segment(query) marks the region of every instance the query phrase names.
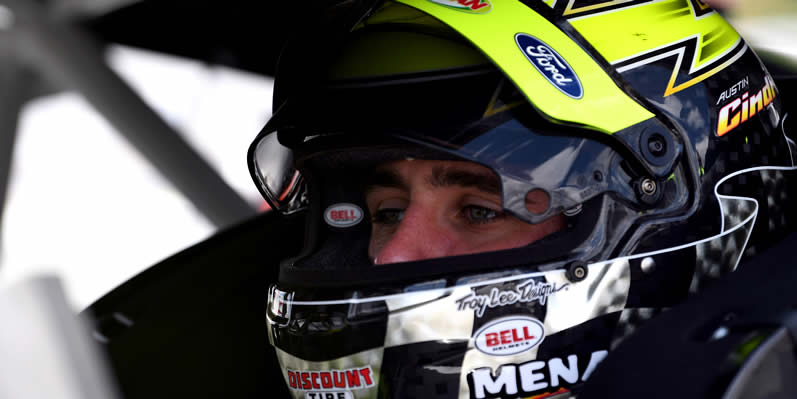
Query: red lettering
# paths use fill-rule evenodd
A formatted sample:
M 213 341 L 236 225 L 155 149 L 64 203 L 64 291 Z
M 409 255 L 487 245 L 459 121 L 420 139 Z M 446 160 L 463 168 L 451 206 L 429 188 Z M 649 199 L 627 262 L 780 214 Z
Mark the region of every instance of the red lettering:
M 344 221 L 355 220 L 357 217 L 355 210 L 330 210 L 329 215 L 330 219 L 337 221 Z
M 518 332 L 517 328 L 512 330 L 513 342 L 520 342 L 524 340 L 522 338 L 518 336 Z
M 373 382 L 370 375 L 371 372 L 370 368 L 363 368 L 359 370 L 360 374 L 365 380 L 366 385 L 369 386 L 373 385 Z
M 510 336 L 510 330 L 504 330 L 499 333 L 501 339 L 501 343 L 504 344 L 508 344 L 512 342 Z
M 345 374 L 342 372 L 338 371 L 334 371 L 333 374 L 333 378 L 334 386 L 337 388 L 345 388 L 346 386 Z
M 530 335 L 528 330 L 528 326 L 524 326 L 523 331 L 524 329 L 524 339 L 526 340 L 533 339 L 536 338 L 532 335 Z
M 311 380 L 313 388 L 318 389 L 322 388 L 321 387 L 318 383 L 317 381 L 319 377 L 319 373 L 317 372 L 311 372 Z
M 485 336 L 486 341 L 486 345 L 489 347 L 499 345 L 498 334 L 494 333 L 487 333 Z
M 332 380 L 330 372 L 321 372 L 320 374 L 321 384 L 324 389 L 332 388 Z
M 315 371 L 305 372 L 287 370 L 288 379 L 288 383 L 291 388 L 307 390 L 329 390 L 335 388 L 355 388 L 374 386 L 374 381 L 372 375 L 372 371 L 370 367 L 345 370 Z M 323 397 L 323 393 L 313 393 L 322 396 L 316 396 L 319 398 Z
M 357 387 L 361 386 L 359 376 L 356 370 L 346 370 L 346 375 L 349 387 Z
M 481 0 L 458 0 L 458 2 L 462 5 L 470 7 L 473 10 L 477 10 L 488 5 L 490 3 L 481 3 Z

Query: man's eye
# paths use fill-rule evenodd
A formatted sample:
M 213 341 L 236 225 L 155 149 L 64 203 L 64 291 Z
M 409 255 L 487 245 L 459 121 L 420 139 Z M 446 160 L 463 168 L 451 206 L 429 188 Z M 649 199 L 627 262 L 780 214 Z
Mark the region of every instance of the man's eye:
M 463 210 L 466 218 L 473 223 L 488 223 L 493 221 L 504 216 L 503 212 L 475 205 L 468 205 Z
M 377 210 L 372 216 L 372 222 L 376 224 L 394 225 L 399 223 L 403 219 L 404 213 L 404 209 L 390 208 L 386 208 Z

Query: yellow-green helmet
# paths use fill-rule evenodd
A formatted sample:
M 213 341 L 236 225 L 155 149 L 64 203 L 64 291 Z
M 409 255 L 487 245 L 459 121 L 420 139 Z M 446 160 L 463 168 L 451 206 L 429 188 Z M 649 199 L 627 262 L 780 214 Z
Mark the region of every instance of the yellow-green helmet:
M 722 17 L 699 0 L 400 0 L 340 2 L 298 30 L 282 56 L 276 80 L 275 114 L 249 149 L 249 164 L 254 181 L 274 210 L 307 220 L 305 250 L 281 264 L 279 280 L 269 291 L 268 328 L 288 388 L 294 398 L 525 398 L 578 392 L 598 364 L 637 324 L 697 292 L 779 238 L 790 229 L 795 148 L 775 83 L 751 48 Z M 564 214 L 567 228 L 522 248 L 374 266 L 367 252 L 371 216 L 363 199 L 362 180 L 377 164 L 404 159 L 468 161 L 489 168 L 499 178 L 503 211 L 533 225 Z M 547 198 L 544 210 L 530 210 L 525 199 L 534 191 Z

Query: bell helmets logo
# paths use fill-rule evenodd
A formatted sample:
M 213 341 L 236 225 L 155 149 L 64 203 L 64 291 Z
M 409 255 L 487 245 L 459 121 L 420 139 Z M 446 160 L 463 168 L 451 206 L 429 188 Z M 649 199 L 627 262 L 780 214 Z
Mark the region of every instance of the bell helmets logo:
M 492 10 L 492 3 L 488 0 L 428 0 L 434 3 L 449 7 L 457 10 L 475 14 L 486 14 Z
M 474 344 L 477 349 L 485 354 L 503 356 L 518 354 L 526 351 L 536 346 L 542 342 L 544 337 L 544 328 L 541 322 L 534 318 L 526 316 L 511 316 L 513 317 L 503 318 L 490 323 L 478 330 L 475 336 L 475 340 Z
M 564 58 L 544 42 L 531 35 L 523 33 L 519 33 L 515 35 L 515 41 L 522 52 L 535 68 L 553 85 L 563 93 L 572 98 L 579 99 L 583 97 L 583 89 L 579 79 L 573 69 L 564 59 Z
M 324 212 L 324 218 L 327 224 L 334 227 L 339 227 L 343 228 L 347 227 L 351 227 L 358 224 L 363 218 L 363 212 L 361 208 L 356 205 L 349 203 L 338 203 L 340 204 L 335 204 L 327 208 Z

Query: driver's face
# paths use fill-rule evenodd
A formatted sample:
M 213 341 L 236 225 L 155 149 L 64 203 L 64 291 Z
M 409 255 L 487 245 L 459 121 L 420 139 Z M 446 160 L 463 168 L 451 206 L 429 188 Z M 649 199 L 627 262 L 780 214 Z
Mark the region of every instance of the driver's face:
M 365 190 L 367 206 L 372 219 L 372 233 L 369 245 L 369 255 L 375 264 L 394 263 L 515 248 L 527 245 L 563 228 L 565 224 L 563 215 L 558 215 L 538 224 L 530 224 L 502 211 L 499 178 L 486 167 L 468 162 L 448 161 L 404 160 L 384 164 L 377 168 L 369 180 Z M 541 212 L 548 206 L 542 203 L 526 203 L 532 211 Z

